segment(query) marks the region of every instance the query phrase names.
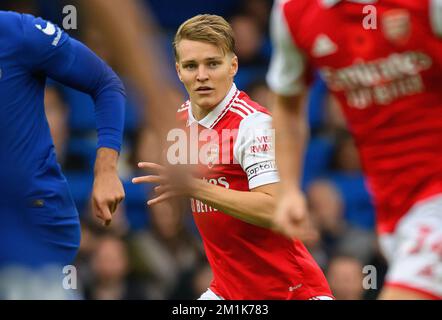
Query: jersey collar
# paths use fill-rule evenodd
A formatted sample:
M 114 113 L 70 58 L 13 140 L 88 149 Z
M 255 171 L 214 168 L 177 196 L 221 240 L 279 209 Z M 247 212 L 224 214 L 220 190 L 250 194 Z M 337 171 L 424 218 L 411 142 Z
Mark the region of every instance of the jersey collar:
M 203 126 L 207 128 L 211 128 L 221 119 L 225 112 L 231 104 L 238 92 L 236 85 L 233 83 L 229 91 L 222 101 L 208 114 L 202 119 L 198 121 L 194 118 L 192 111 L 192 104 L 188 110 L 188 126 L 196 122 Z
M 327 8 L 329 8 L 342 1 L 343 0 L 321 0 L 322 4 Z M 358 3 L 365 4 L 372 4 L 377 2 L 377 0 L 346 0 L 346 1 Z

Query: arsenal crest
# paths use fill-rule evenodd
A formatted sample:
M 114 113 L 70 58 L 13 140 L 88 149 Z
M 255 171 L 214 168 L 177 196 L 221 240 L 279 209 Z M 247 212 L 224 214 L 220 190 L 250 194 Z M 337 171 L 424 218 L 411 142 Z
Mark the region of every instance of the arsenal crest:
M 213 168 L 214 164 L 218 164 L 219 158 L 219 145 L 217 144 L 211 144 L 209 147 L 206 155 L 207 163 L 208 168 L 211 169 Z
M 410 14 L 408 10 L 402 9 L 393 9 L 385 12 L 382 17 L 382 30 L 386 39 L 392 43 L 396 45 L 402 45 L 406 44 L 409 39 L 411 32 L 411 27 Z

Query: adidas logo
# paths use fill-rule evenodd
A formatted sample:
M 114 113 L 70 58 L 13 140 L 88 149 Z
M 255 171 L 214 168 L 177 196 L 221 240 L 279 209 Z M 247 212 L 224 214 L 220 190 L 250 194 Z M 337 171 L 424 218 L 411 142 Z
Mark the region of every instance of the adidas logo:
M 311 54 L 312 53 L 313 57 L 319 58 L 322 57 L 333 54 L 338 50 L 337 46 L 328 36 L 324 34 L 319 34 L 316 38 L 313 45 Z
M 299 284 L 295 286 L 290 286 L 289 289 L 290 292 L 292 292 L 300 288 L 301 286 L 302 288 L 302 284 Z

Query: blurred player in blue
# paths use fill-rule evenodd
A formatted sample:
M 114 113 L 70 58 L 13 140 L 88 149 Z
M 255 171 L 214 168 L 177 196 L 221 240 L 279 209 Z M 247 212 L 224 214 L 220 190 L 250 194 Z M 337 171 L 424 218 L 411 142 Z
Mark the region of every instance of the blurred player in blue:
M 27 267 L 34 270 L 49 265 L 65 266 L 73 261 L 80 243 L 80 232 L 79 217 L 65 179 L 57 162 L 53 144 L 44 110 L 44 90 L 47 77 L 89 94 L 94 99 L 98 140 L 92 200 L 93 213 L 107 225 L 111 222 L 113 213 L 124 197 L 124 191 L 117 172 L 117 162 L 122 140 L 124 119 L 125 91 L 120 79 L 108 66 L 83 44 L 71 38 L 56 25 L 30 15 L 0 11 L 0 271 L 15 266 Z

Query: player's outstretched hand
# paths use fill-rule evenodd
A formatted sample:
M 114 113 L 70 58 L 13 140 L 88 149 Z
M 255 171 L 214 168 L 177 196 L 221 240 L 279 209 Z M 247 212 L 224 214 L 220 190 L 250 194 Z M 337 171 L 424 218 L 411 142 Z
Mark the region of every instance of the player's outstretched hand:
M 305 196 L 299 189 L 291 188 L 282 191 L 278 200 L 277 208 L 275 213 L 274 220 L 275 230 L 291 238 L 295 237 L 300 238 L 302 237 L 307 221 L 307 210 Z
M 151 199 L 146 203 L 149 205 L 153 205 L 169 199 L 188 195 L 190 193 L 192 180 L 194 179 L 184 167 L 172 166 L 166 167 L 155 163 L 147 162 L 138 162 L 138 167 L 152 172 L 151 175 L 135 177 L 131 180 L 135 184 L 146 183 L 159 184 L 154 189 L 155 193 L 155 197 Z
M 98 150 L 95 168 L 95 174 L 92 195 L 92 211 L 95 216 L 102 220 L 104 225 L 109 226 L 112 220 L 112 215 L 116 210 L 120 202 L 124 199 L 125 195 L 124 189 L 117 172 L 116 165 L 117 153 L 110 149 L 102 148 Z

